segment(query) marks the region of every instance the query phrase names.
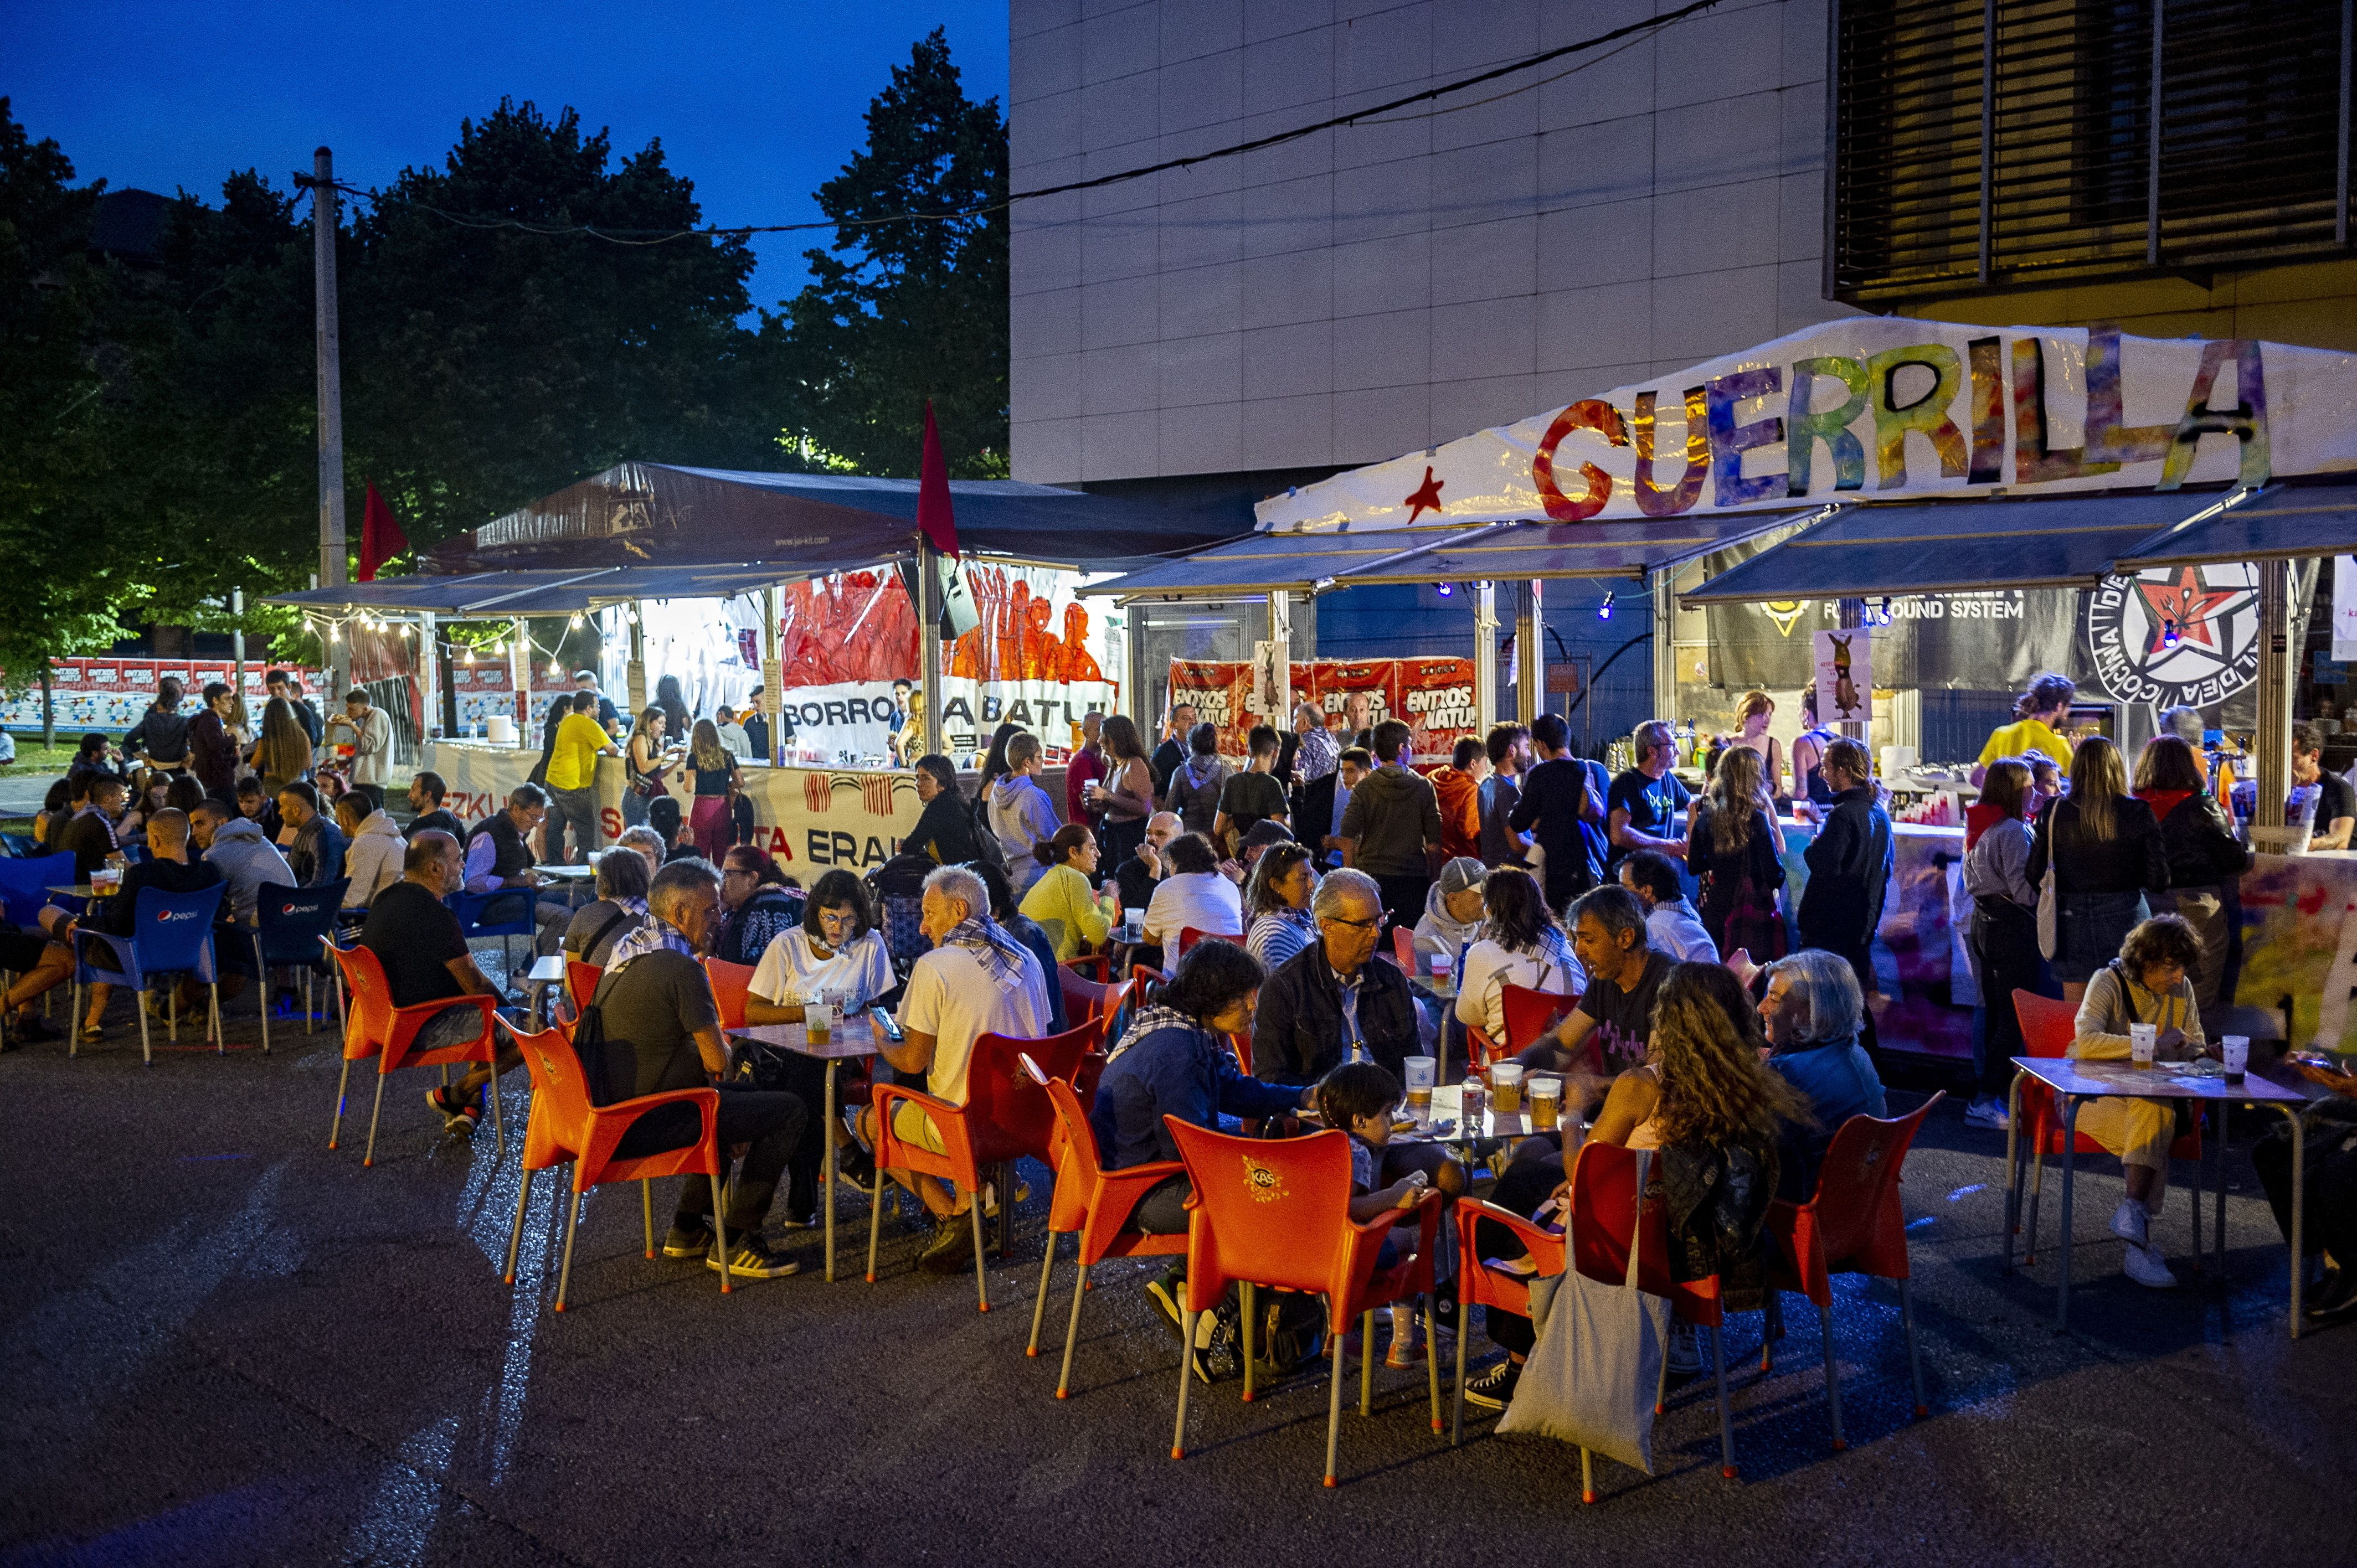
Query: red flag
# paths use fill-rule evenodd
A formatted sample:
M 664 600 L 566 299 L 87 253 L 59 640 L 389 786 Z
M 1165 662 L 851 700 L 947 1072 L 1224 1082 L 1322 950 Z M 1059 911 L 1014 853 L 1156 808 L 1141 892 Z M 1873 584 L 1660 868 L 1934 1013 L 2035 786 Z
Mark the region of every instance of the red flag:
M 931 399 L 925 404 L 925 423 L 916 522 L 925 536 L 938 550 L 953 558 L 960 555 L 947 476 Z
M 393 555 L 407 550 L 410 542 L 371 480 L 367 483 L 361 553 L 354 580 L 364 583 L 373 581 L 379 569 Z

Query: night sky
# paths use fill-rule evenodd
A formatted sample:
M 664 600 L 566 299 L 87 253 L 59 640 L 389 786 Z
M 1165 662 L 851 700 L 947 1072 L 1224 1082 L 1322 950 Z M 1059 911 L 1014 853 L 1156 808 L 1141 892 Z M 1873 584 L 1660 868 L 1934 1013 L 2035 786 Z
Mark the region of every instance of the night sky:
M 82 179 L 215 199 L 228 172 L 253 166 L 282 188 L 319 144 L 333 147 L 339 178 L 381 186 L 404 166 L 442 162 L 464 117 L 487 114 L 503 95 L 579 110 L 587 130 L 608 125 L 617 155 L 661 138 L 672 167 L 693 177 L 708 222 L 791 222 L 819 217 L 810 195 L 865 138 L 861 113 L 918 38 L 942 25 L 970 96 L 1006 99 L 1007 65 L 1005 0 L 928 0 L 921 5 L 823 3 L 625 5 L 591 0 L 482 0 L 371 6 L 244 0 L 229 6 L 133 0 L 0 0 L 0 90 L 34 138 L 56 137 Z M 756 237 L 755 304 L 772 306 L 802 282 L 802 251 L 828 238 L 824 231 Z

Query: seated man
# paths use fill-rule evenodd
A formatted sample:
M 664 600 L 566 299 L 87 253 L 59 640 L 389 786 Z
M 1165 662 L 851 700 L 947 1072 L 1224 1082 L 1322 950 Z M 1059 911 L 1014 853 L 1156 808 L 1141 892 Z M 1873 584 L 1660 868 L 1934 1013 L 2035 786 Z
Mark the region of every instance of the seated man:
M 547 816 L 547 794 L 538 786 L 526 782 L 511 791 L 505 808 L 472 825 L 465 854 L 465 891 L 479 895 L 504 888 L 540 888 L 544 886 L 528 840 Z M 533 951 L 544 956 L 560 951 L 572 915 L 571 901 L 556 889 L 545 889 L 533 909 L 538 931 Z M 514 917 L 500 906 L 514 902 L 502 900 L 486 907 L 484 913 L 493 924 Z
M 1716 943 L 1685 897 L 1676 868 L 1668 857 L 1649 849 L 1631 853 L 1620 865 L 1620 886 L 1636 895 L 1646 909 L 1647 944 L 1675 961 L 1720 962 Z
M 200 862 L 191 864 L 188 853 L 189 821 L 186 813 L 168 808 L 156 812 L 147 824 L 149 858 L 126 869 L 119 891 L 110 898 L 95 899 L 81 922 L 66 922 L 63 933 L 70 942 L 71 930 L 78 923 L 119 938 L 131 938 L 136 930 L 136 898 L 141 889 L 151 888 L 175 895 L 199 891 L 223 882 L 219 868 Z M 101 1023 L 113 987 L 105 982 L 92 983 L 79 1042 L 89 1045 L 102 1038 Z M 92 966 L 104 971 L 116 969 L 111 949 L 92 943 L 84 955 Z M 184 989 L 181 1003 L 188 1001 Z
M 606 1103 L 679 1089 L 702 1087 L 726 1078 L 731 1063 L 710 981 L 698 958 L 717 930 L 723 911 L 717 879 L 707 863 L 668 865 L 652 879 L 648 899 L 651 918 L 618 941 L 593 999 L 603 1025 L 603 1048 L 583 1065 L 594 1103 Z M 798 1263 L 775 1254 L 760 1232 L 780 1181 L 811 1117 L 803 1101 L 791 1092 L 751 1089 L 720 1080 L 717 1134 L 725 1175 L 733 1148 L 746 1146 L 726 1210 L 726 1273 L 744 1278 L 779 1278 L 797 1273 Z M 674 1260 L 702 1257 L 716 1273 L 724 1267 L 708 1218 L 718 1209 L 711 1179 L 699 1174 L 684 1179 L 662 1252 Z M 653 1112 L 635 1123 L 617 1145 L 617 1156 L 630 1159 L 681 1146 L 694 1139 L 699 1123 L 692 1107 L 679 1106 Z
M 404 857 L 404 878 L 379 894 L 357 939 L 375 954 L 383 969 L 393 1006 L 404 1007 L 468 995 L 499 995 L 497 990 L 474 963 L 453 913 L 442 900 L 457 887 L 462 862 L 456 840 L 434 829 L 410 837 Z M 490 1066 L 477 1066 L 455 1084 L 427 1090 L 428 1104 L 445 1118 L 446 1130 L 470 1133 L 480 1119 L 479 1093 L 493 1073 Z M 417 1036 L 416 1048 L 428 1050 L 473 1039 L 479 1026 L 479 1014 L 471 1007 L 448 1009 L 428 1020 Z M 500 1054 L 500 1070 L 516 1066 L 521 1055 L 511 1045 Z
M 1134 856 L 1113 870 L 1125 913 L 1145 913 L 1157 887 L 1170 869 L 1161 852 L 1182 830 L 1181 819 L 1174 812 L 1157 811 L 1147 819 L 1144 838 Z
M 239 781 L 236 788 L 236 809 L 240 817 L 257 822 L 268 841 L 275 845 L 282 827 L 274 800 L 265 791 L 259 777 L 248 777 Z
M 222 921 L 246 927 L 255 925 L 259 889 L 265 885 L 291 887 L 300 886 L 284 854 L 265 838 L 258 822 L 250 818 L 234 815 L 230 806 L 210 798 L 189 813 L 192 840 L 207 863 L 217 867 L 229 886 L 222 912 Z
M 1373 1059 L 1399 1077 L 1405 1057 L 1422 1054 L 1417 1016 L 1405 979 L 1394 965 L 1373 961 L 1384 910 L 1381 887 L 1368 874 L 1347 868 L 1326 875 L 1312 900 L 1319 939 L 1272 971 L 1260 996 L 1253 1050 L 1255 1075 L 1267 1081 L 1296 1085 L 1312 1085 L 1346 1059 Z
M 277 801 L 282 824 L 278 841 L 300 887 L 325 886 L 343 879 L 348 840 L 333 820 L 319 809 L 317 793 L 310 784 L 297 780 L 280 791 Z
M 118 852 L 120 843 L 115 822 L 122 815 L 128 790 L 124 779 L 111 774 L 85 773 L 79 781 L 87 784 L 88 792 L 53 846 L 59 853 L 71 853 L 76 856 L 75 882 L 87 885 L 92 873 L 105 865 L 109 856 Z
M 421 831 L 440 831 L 447 833 L 464 845 L 468 836 L 465 827 L 443 804 L 447 795 L 447 785 L 439 774 L 430 770 L 422 770 L 414 775 L 407 792 L 407 800 L 414 815 L 407 832 L 413 834 Z
M 985 1033 L 1037 1038 L 1049 1031 L 1048 980 L 1036 955 L 990 918 L 988 895 L 981 880 L 963 866 L 941 866 L 924 879 L 920 921 L 923 933 L 935 946 L 918 959 L 906 986 L 899 1019 L 906 1038 L 900 1043 L 880 1042 L 883 1060 L 903 1074 L 925 1073 L 928 1093 L 956 1106 L 967 1099 L 966 1073 L 973 1043 Z M 895 1171 L 895 1177 L 916 1192 L 937 1220 L 935 1235 L 920 1260 L 920 1266 L 940 1273 L 954 1273 L 972 1262 L 969 1208 L 978 1194 L 953 1194 L 932 1176 Z M 902 1101 L 896 1108 L 894 1132 L 901 1140 L 938 1153 L 944 1149 L 939 1132 L 922 1108 Z M 872 1150 L 875 1139 L 873 1108 L 861 1112 L 861 1133 Z

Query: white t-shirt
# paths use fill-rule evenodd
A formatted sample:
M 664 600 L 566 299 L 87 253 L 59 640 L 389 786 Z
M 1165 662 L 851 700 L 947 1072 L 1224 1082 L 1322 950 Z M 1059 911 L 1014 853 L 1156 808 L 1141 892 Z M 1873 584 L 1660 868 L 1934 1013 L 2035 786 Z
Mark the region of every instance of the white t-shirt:
M 807 931 L 798 926 L 778 935 L 762 953 L 750 983 L 750 993 L 774 1004 L 781 1004 L 790 993 L 806 996 L 822 988 L 850 994 L 856 1002 L 865 1002 L 890 991 L 894 983 L 888 950 L 881 933 L 871 929 L 845 949 L 823 960 L 816 956 Z
M 1144 937 L 1146 943 L 1174 948 L 1186 928 L 1223 935 L 1243 936 L 1243 930 L 1240 893 L 1234 883 L 1215 871 L 1168 875 L 1157 886 L 1148 904 L 1144 923 Z
M 1501 1049 L 1509 1046 L 1503 1009 L 1503 986 L 1509 983 L 1564 995 L 1585 988 L 1585 975 L 1566 970 L 1561 962 L 1508 950 L 1486 937 L 1468 949 L 1460 974 L 1455 1014 L 1461 1023 L 1481 1029 Z
M 898 1017 L 902 1028 L 934 1036 L 937 1046 L 928 1077 L 929 1091 L 952 1104 L 963 1104 L 967 1097 L 967 1070 L 974 1040 L 985 1033 L 1036 1039 L 1047 1034 L 1050 1019 L 1043 974 L 1036 955 L 1023 951 L 1023 982 L 1004 990 L 987 975 L 973 954 L 961 948 L 936 948 L 916 961 Z

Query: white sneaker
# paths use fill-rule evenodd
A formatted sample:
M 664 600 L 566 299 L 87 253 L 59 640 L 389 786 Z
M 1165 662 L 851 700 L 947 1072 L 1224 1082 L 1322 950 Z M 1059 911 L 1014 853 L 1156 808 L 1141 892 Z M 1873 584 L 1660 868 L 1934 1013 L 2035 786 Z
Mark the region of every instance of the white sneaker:
M 2169 1289 L 2178 1285 L 2178 1279 L 2158 1250 L 2145 1245 L 2131 1244 L 2125 1251 L 2124 1272 L 2137 1283 L 2155 1289 Z
M 1998 1131 L 2006 1131 L 2008 1126 L 2008 1115 L 2004 1103 L 1992 1097 L 1984 1097 L 1973 1101 L 1964 1114 L 1968 1124 Z
M 2126 1199 L 2119 1206 L 2111 1219 L 2109 1228 L 2112 1234 L 2129 1243 L 2132 1250 L 2148 1246 L 2148 1216 L 2145 1207 L 2135 1199 Z
M 1681 1320 L 1673 1320 L 1666 1349 L 1668 1369 L 1674 1375 L 1698 1374 L 1703 1367 L 1699 1354 L 1697 1331 L 1695 1326 Z

